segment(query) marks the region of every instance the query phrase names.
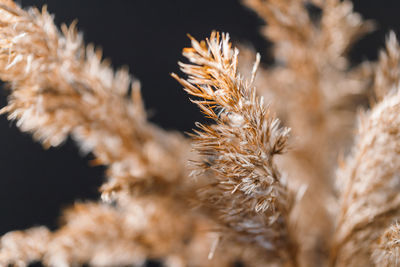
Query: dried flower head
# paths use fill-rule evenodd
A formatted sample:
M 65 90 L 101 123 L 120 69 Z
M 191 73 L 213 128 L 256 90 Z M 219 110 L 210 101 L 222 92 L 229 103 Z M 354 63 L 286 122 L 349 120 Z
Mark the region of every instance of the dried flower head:
M 240 240 L 256 242 L 265 249 L 277 251 L 287 255 L 291 253 L 288 249 L 288 235 L 286 225 L 286 221 L 290 207 L 289 199 L 285 182 L 273 162 L 274 155 L 284 153 L 290 129 L 279 126 L 279 120 L 273 117 L 269 110 L 264 107 L 262 98 L 257 96 L 253 84 L 254 76 L 259 61 L 256 61 L 251 79 L 246 81 L 239 75 L 237 67 L 238 50 L 231 47 L 228 35 L 214 32 L 206 41 L 199 42 L 192 38 L 192 47 L 183 49 L 183 54 L 192 64 L 179 63 L 182 71 L 189 76 L 185 81 L 174 74 L 172 75 L 185 87 L 185 91 L 196 98 L 192 102 L 196 103 L 207 118 L 213 119 L 216 123 L 211 125 L 197 124 L 200 130 L 195 130 L 193 148 L 202 156 L 200 161 L 194 161 L 195 169 L 193 176 L 210 170 L 213 177 L 208 185 L 200 190 L 199 197 L 203 205 L 211 211 L 222 225 L 240 235 Z
M 101 61 L 101 50 L 95 50 L 93 45 L 84 46 L 82 35 L 77 32 L 74 22 L 70 27 L 63 25 L 60 32 L 53 22 L 53 18 L 44 7 L 42 12 L 33 8 L 27 11 L 21 9 L 11 1 L 0 1 L 0 78 L 11 86 L 10 102 L 1 112 L 9 114 L 7 118 L 17 120 L 17 126 L 23 131 L 31 132 L 34 138 L 42 142 L 45 147 L 58 146 L 70 135 L 79 143 L 82 150 L 86 152 L 93 152 L 95 159 L 92 163 L 107 165 L 109 182 L 103 186 L 104 197 L 110 197 L 113 191 L 130 190 L 136 186 L 147 186 L 159 178 L 164 183 L 174 182 L 184 176 L 179 162 L 188 150 L 185 146 L 186 142 L 179 134 L 166 132 L 147 122 L 140 93 L 140 83 L 133 81 L 125 68 L 114 72 L 107 61 Z

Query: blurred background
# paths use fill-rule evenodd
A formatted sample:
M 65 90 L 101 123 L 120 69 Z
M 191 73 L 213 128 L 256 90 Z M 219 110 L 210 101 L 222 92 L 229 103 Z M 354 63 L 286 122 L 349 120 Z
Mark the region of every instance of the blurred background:
M 18 0 L 23 7 L 48 5 L 48 10 L 55 15 L 56 24 L 69 23 L 78 18 L 78 28 L 84 32 L 86 43 L 93 43 L 103 48 L 104 56 L 111 59 L 114 67 L 128 65 L 133 75 L 141 81 L 144 100 L 150 115 L 150 120 L 169 130 L 190 131 L 195 122 L 202 119 L 200 112 L 190 102 L 178 83 L 168 75 L 178 71 L 176 62 L 182 59 L 181 50 L 190 44 L 185 34 L 189 33 L 198 39 L 206 38 L 213 29 L 230 33 L 234 43 L 239 43 L 251 46 L 261 53 L 264 65 L 272 62 L 269 52 L 270 45 L 258 32 L 263 23 L 254 13 L 244 7 L 236 0 L 204 0 L 200 1 L 180 0 L 156 0 Z M 13 122 L 9 122 L 3 115 L 0 120 L 0 234 L 13 230 L 44 224 L 54 229 L 62 209 L 77 200 L 95 199 L 99 196 L 98 188 L 104 179 L 103 167 L 92 168 L 87 164 L 92 155 L 83 155 L 71 140 L 61 147 L 43 150 L 40 144 L 34 143 L 29 135 L 20 133 Z M 363 60 L 373 60 L 377 58 L 378 49 L 383 47 L 386 34 L 391 29 L 400 33 L 400 20 L 398 16 L 400 4 L 399 0 L 358 0 L 353 2 L 356 10 L 367 19 L 374 19 L 378 25 L 378 30 L 359 41 L 351 52 L 351 59 L 354 64 Z M 0 96 L 1 108 L 6 104 L 7 90 L 1 90 Z

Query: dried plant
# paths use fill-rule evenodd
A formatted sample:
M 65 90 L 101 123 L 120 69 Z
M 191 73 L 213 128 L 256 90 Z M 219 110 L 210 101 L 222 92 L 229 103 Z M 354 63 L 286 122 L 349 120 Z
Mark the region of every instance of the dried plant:
M 45 7 L 41 12 L 34 8 L 23 10 L 11 0 L 0 0 L 0 79 L 7 83 L 10 90 L 8 105 L 1 110 L 23 131 L 28 132 L 46 148 L 60 145 L 71 135 L 83 151 L 92 153 L 95 158 L 93 163 L 107 166 L 107 182 L 101 187 L 102 201 L 76 204 L 65 212 L 59 229 L 51 231 L 43 226 L 5 234 L 0 241 L 0 266 L 25 266 L 34 261 L 40 261 L 47 266 L 105 266 L 142 265 L 149 258 L 161 259 L 167 266 L 232 266 L 239 263 L 248 266 L 394 266 L 400 262 L 399 241 L 400 198 L 397 192 L 399 188 L 400 94 L 398 90 L 400 75 L 400 48 L 395 35 L 391 33 L 377 63 L 366 62 L 352 68 L 346 57 L 350 47 L 360 37 L 373 29 L 373 23 L 362 20 L 359 14 L 353 13 L 351 2 L 335 0 L 305 2 L 300 0 L 245 0 L 246 4 L 268 23 L 263 33 L 274 45 L 275 65 L 267 67 L 263 66 L 256 77 L 260 56 L 251 65 L 254 55 L 248 48 L 239 57 L 239 50 L 230 43 L 228 34 L 214 32 L 204 41 L 199 42 L 191 36 L 191 47 L 183 49 L 183 54 L 189 62 L 179 64 L 186 78 L 172 74 L 212 124 L 196 124 L 198 128 L 188 139 L 179 133 L 163 130 L 147 120 L 138 82 L 129 75 L 126 69 L 114 71 L 92 44 L 86 47 L 74 24 L 58 29 Z M 357 127 L 358 131 L 352 150 L 352 132 Z M 309 13 L 310 6 L 321 13 Z M 356 109 L 365 109 L 359 113 L 357 125 Z
M 370 257 L 373 245 L 382 234 L 384 230 L 397 220 L 399 213 L 399 200 L 398 190 L 400 182 L 397 173 L 400 169 L 398 144 L 400 136 L 398 132 L 400 125 L 398 114 L 400 106 L 400 96 L 398 90 L 390 91 L 397 82 L 392 75 L 383 75 L 389 72 L 399 73 L 399 58 L 394 50 L 400 48 L 392 33 L 387 40 L 387 51 L 381 53 L 380 61 L 377 67 L 375 89 L 376 98 L 381 99 L 383 93 L 382 84 L 388 85 L 386 96 L 366 114 L 361 114 L 356 144 L 345 165 L 339 171 L 338 178 L 343 185 L 341 195 L 341 205 L 333 248 L 333 258 L 338 266 L 371 266 Z
M 61 33 L 55 26 L 52 18 L 45 9 L 40 13 L 36 8 L 25 11 L 21 9 L 11 1 L 0 1 L 1 28 L 0 76 L 3 81 L 10 82 L 11 92 L 8 105 L 2 111 L 9 113 L 9 118 L 18 120 L 17 125 L 24 131 L 32 132 L 35 139 L 41 141 L 45 147 L 60 145 L 69 134 L 78 142 L 83 150 L 95 154 L 95 163 L 107 165 L 108 182 L 102 186 L 104 200 L 116 200 L 118 209 L 124 210 L 140 197 L 151 198 L 168 197 L 174 200 L 165 210 L 175 210 L 181 214 L 190 213 L 189 205 L 182 211 L 178 210 L 181 204 L 189 201 L 184 195 L 191 195 L 195 187 L 185 179 L 186 173 L 185 162 L 190 151 L 188 143 L 180 134 L 166 132 L 146 120 L 138 82 L 133 82 L 130 90 L 131 79 L 125 69 L 114 73 L 106 62 L 101 62 L 101 51 L 95 51 L 92 46 L 84 47 L 81 35 L 76 32 L 74 24 L 69 27 L 63 25 Z M 123 236 L 126 224 L 117 222 L 124 220 L 126 214 L 98 207 L 94 204 L 86 209 L 88 214 L 83 220 L 98 220 L 101 227 L 103 218 L 115 217 L 109 224 L 116 223 L 120 234 L 111 236 L 110 240 Z M 52 235 L 56 240 L 52 247 L 63 240 L 54 237 L 70 232 L 81 232 L 85 230 L 85 225 L 81 231 L 74 222 L 73 230 L 62 230 L 69 227 L 69 219 L 73 220 L 75 216 L 68 216 L 66 226 Z M 92 236 L 78 235 L 90 245 L 102 238 L 104 228 L 100 227 Z M 89 260 L 93 257 L 92 250 L 85 252 L 84 260 Z M 151 255 L 140 253 L 139 262 Z M 71 250 L 72 255 L 65 255 L 73 263 L 75 259 Z M 182 242 L 189 237 L 176 235 Z M 120 201 L 126 198 L 136 196 L 132 201 Z M 146 253 L 155 252 L 152 248 L 145 248 Z M 129 240 L 133 243 L 133 236 L 129 236 Z M 162 234 L 156 242 L 161 242 Z M 11 254 L 11 263 L 15 260 Z M 28 240 L 32 235 L 28 232 Z M 24 258 L 28 261 L 32 256 Z M 174 230 L 166 228 L 167 232 Z M 188 219 L 193 220 L 188 214 Z M 78 262 L 82 261 L 77 257 Z
M 1 112 L 9 114 L 9 118 L 18 120 L 17 125 L 24 131 L 32 132 L 34 138 L 42 142 L 45 147 L 58 146 L 70 135 L 76 140 L 84 151 L 93 153 L 96 158 L 94 163 L 107 165 L 110 181 L 103 186 L 105 197 L 118 190 L 131 189 L 137 185 L 146 186 L 153 179 L 160 179 L 167 183 L 182 176 L 182 168 L 175 168 L 184 164 L 177 164 L 186 141 L 178 134 L 168 133 L 147 122 L 141 100 L 139 83 L 134 81 L 130 88 L 131 78 L 125 68 L 114 73 L 107 62 L 101 62 L 101 50 L 94 50 L 93 46 L 83 47 L 82 35 L 77 33 L 74 22 L 70 27 L 63 25 L 61 33 L 53 23 L 52 17 L 47 12 L 45 7 L 41 14 L 37 9 L 22 10 L 9 1 L 2 1 L 1 6 L 2 25 L 0 29 L 2 51 L 0 55 L 1 77 L 3 81 L 12 82 L 9 103 Z M 169 142 L 160 142 L 166 138 Z
M 399 205 L 398 186 L 400 182 L 397 174 L 400 164 L 397 160 L 399 136 L 397 129 L 400 125 L 397 115 L 399 111 L 399 94 L 397 93 L 392 96 L 388 96 L 367 115 L 362 116 L 357 143 L 351 157 L 347 160 L 347 164 L 341 172 L 341 181 L 345 181 L 345 188 L 342 193 L 341 206 L 335 240 L 334 255 L 338 266 L 366 266 L 369 261 L 371 246 L 381 234 L 383 230 L 391 224 L 399 215 Z
M 351 141 L 356 109 L 363 103 L 368 103 L 367 96 L 372 80 L 372 68 L 369 63 L 350 68 L 346 55 L 351 45 L 364 34 L 373 29 L 373 22 L 363 21 L 359 14 L 353 13 L 351 2 L 338 0 L 316 1 L 244 0 L 245 4 L 256 11 L 259 16 L 267 22 L 262 32 L 274 44 L 273 55 L 276 63 L 271 67 L 263 69 L 255 82 L 259 93 L 269 101 L 285 124 L 291 128 L 296 140 L 291 142 L 291 149 L 286 157 L 282 157 L 278 165 L 287 172 L 291 179 L 289 186 L 293 188 L 306 188 L 304 195 L 293 209 L 292 222 L 302 242 L 302 258 L 307 262 L 312 259 L 321 262 L 320 254 L 327 254 L 334 227 L 333 223 L 337 208 L 335 192 L 333 191 L 334 177 L 339 153 L 345 153 Z M 314 13 L 310 13 L 310 7 L 314 8 Z
M 196 168 L 194 175 L 208 170 L 212 172 L 213 178 L 210 183 L 200 190 L 199 201 L 210 210 L 221 224 L 233 230 L 238 238 L 248 241 L 256 242 L 264 248 L 274 250 L 284 258 L 293 258 L 292 246 L 288 237 L 286 223 L 290 206 L 289 199 L 285 183 L 273 162 L 274 156 L 284 151 L 288 137 L 289 129 L 279 127 L 279 120 L 274 118 L 264 106 L 262 98 L 256 96 L 256 91 L 252 84 L 258 63 L 256 62 L 251 80 L 245 81 L 237 72 L 237 60 L 238 50 L 232 49 L 229 40 L 229 36 L 223 35 L 221 41 L 218 33 L 213 32 L 207 41 L 200 43 L 192 38 L 192 48 L 184 49 L 183 54 L 192 64 L 180 63 L 181 70 L 189 76 L 187 80 L 182 79 L 173 74 L 189 94 L 200 99 L 191 101 L 198 105 L 206 117 L 213 119 L 216 125 L 207 125 L 197 124 L 200 129 L 193 138 L 194 148 L 203 157 L 195 163 Z

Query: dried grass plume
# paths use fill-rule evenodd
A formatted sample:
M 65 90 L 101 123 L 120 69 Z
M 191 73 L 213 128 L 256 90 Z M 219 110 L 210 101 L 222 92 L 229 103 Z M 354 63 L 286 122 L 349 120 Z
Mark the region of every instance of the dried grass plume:
M 359 38 L 374 29 L 374 23 L 365 20 L 353 10 L 351 2 L 337 0 L 315 1 L 289 0 L 247 0 L 243 2 L 267 22 L 262 32 L 273 44 L 274 65 L 260 67 L 260 55 L 244 47 L 241 52 L 230 43 L 229 34 L 214 31 L 202 42 L 190 36 L 191 46 L 182 50 L 187 61 L 178 63 L 185 78 L 172 74 L 205 116 L 208 123 L 196 123 L 197 128 L 188 136 L 161 128 L 148 121 L 138 81 L 124 68 L 115 71 L 94 45 L 85 45 L 75 23 L 57 28 L 45 6 L 41 12 L 37 8 L 23 9 L 10 0 L 0 0 L 0 79 L 6 83 L 9 92 L 8 104 L 0 110 L 22 130 L 29 133 L 46 148 L 60 145 L 71 136 L 83 151 L 94 154 L 93 164 L 106 165 L 106 181 L 101 187 L 102 197 L 100 201 L 77 203 L 65 211 L 58 229 L 52 231 L 44 227 L 10 232 L 0 238 L 0 266 L 26 266 L 38 260 L 46 266 L 141 266 L 149 259 L 159 259 L 166 266 L 176 267 L 191 266 L 395 266 L 399 264 L 400 176 L 400 90 L 400 48 L 394 33 L 390 33 L 378 61 L 352 65 L 347 56 L 350 47 Z

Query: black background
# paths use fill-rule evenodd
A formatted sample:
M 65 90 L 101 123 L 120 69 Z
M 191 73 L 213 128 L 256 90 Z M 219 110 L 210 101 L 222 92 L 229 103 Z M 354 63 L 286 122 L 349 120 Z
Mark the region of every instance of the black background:
M 151 114 L 151 120 L 165 128 L 183 131 L 189 131 L 193 126 L 194 121 L 201 120 L 201 116 L 196 107 L 192 105 L 179 85 L 168 74 L 177 71 L 176 62 L 181 59 L 181 49 L 190 44 L 185 34 L 189 33 L 198 39 L 206 37 L 214 29 L 230 33 L 234 42 L 239 42 L 251 45 L 262 53 L 264 63 L 271 62 L 268 53 L 269 44 L 259 35 L 259 28 L 263 23 L 255 14 L 242 6 L 235 0 L 161 0 L 157 1 L 139 0 L 22 0 L 18 2 L 24 7 L 34 5 L 40 7 L 47 2 L 49 11 L 55 15 L 55 20 L 58 25 L 63 22 L 70 23 L 77 17 L 79 29 L 84 32 L 86 43 L 92 42 L 103 47 L 105 57 L 111 58 L 114 66 L 128 65 L 131 71 L 142 83 L 143 94 L 147 108 Z M 59 148 L 54 148 L 44 151 L 40 145 L 33 142 L 29 134 L 20 133 L 13 123 L 8 122 L 4 116 L 0 118 L 0 234 L 13 230 L 43 224 L 52 228 L 56 227 L 60 210 L 77 200 L 95 199 L 99 195 L 97 189 L 104 179 L 103 167 L 89 168 L 88 163 L 89 155 L 82 155 L 71 140 Z M 356 63 L 366 59 L 376 59 L 378 49 L 383 46 L 386 33 L 391 29 L 399 32 L 400 22 L 398 18 L 400 4 L 398 0 L 359 0 L 354 3 L 356 10 L 366 18 L 375 19 L 378 23 L 379 29 L 356 44 L 351 53 L 352 62 Z M 1 89 L 1 106 L 5 106 L 7 93 Z

